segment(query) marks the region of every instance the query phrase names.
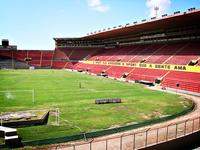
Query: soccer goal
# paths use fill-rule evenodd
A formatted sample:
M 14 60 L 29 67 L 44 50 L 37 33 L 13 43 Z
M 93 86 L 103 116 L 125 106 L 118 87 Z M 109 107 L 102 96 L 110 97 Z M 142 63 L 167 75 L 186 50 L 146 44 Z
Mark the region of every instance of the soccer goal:
M 4 90 L 0 90 L 0 100 L 1 104 L 6 104 L 8 106 L 9 104 L 18 106 L 18 105 L 22 104 L 20 105 L 27 104 L 34 104 L 35 102 L 35 90 Z
M 50 111 L 51 121 L 52 124 L 50 125 L 60 126 L 60 109 L 58 108 L 52 108 L 48 111 Z

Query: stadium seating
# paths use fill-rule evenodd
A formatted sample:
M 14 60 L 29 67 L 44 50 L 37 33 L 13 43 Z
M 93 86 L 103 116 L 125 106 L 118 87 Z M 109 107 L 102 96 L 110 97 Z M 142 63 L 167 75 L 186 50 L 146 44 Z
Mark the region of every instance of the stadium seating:
M 64 51 L 60 49 L 56 49 L 56 51 L 54 53 L 53 60 L 59 60 L 66 59 L 64 60 L 69 59 L 67 54 L 66 51 Z
M 53 55 L 53 51 L 42 51 L 42 59 L 41 66 L 44 67 L 51 67 Z
M 198 92 L 199 94 L 200 90 L 200 74 L 198 73 L 189 72 L 185 72 L 171 71 L 164 79 L 161 85 L 165 87 L 169 87 L 174 88 L 185 90 L 193 92 Z
M 139 68 L 135 68 L 130 74 L 127 79 L 130 80 L 141 80 L 145 81 L 156 82 L 154 81 L 158 78 L 162 78 L 168 71 L 167 70 L 153 69 Z
M 175 55 L 177 51 L 181 48 L 182 48 L 183 45 L 181 44 L 169 44 L 165 46 L 160 49 L 150 56 L 146 61 L 146 63 L 161 64 L 165 63 L 165 61 L 167 61 L 171 56 Z
M 116 78 L 121 78 L 124 74 L 128 74 L 134 69 L 130 67 L 123 67 L 115 66 L 111 66 L 113 67 L 109 67 L 109 69 L 107 69 L 108 76 Z
M 83 63 L 76 63 L 73 67 L 73 69 L 78 70 L 86 70 L 88 65 Z
M 90 64 L 90 66 L 87 67 L 89 67 L 88 71 L 95 74 L 99 74 L 103 72 L 107 72 L 107 70 L 109 67 L 110 66 L 102 65 L 92 65 L 92 68 Z
M 147 58 L 148 60 L 148 57 L 154 54 L 155 51 L 156 53 L 157 49 L 158 49 L 162 46 L 160 45 L 147 45 L 145 46 L 140 46 L 139 50 L 140 50 L 137 54 L 133 55 L 133 56 L 129 61 L 129 62 L 133 62 L 138 63 L 144 60 L 145 63 Z
M 67 62 L 54 61 L 52 67 L 52 68 L 57 69 L 63 69 L 65 66 Z
M 141 52 L 141 50 L 145 48 L 147 46 L 135 46 L 131 48 L 133 49 L 129 52 L 131 53 L 127 53 L 129 54 L 127 55 L 123 58 L 122 59 L 121 61 L 125 62 L 129 62 Z
M 120 50 L 115 49 L 116 52 L 117 50 L 117 54 L 112 56 L 109 60 L 110 61 L 121 61 L 128 55 L 133 51 L 134 47 L 130 46 L 128 47 L 122 47 L 118 49 Z
M 74 49 L 70 56 L 69 55 L 70 60 L 80 60 L 87 59 L 97 52 L 99 50 L 95 49 Z
M 124 47 L 118 48 L 108 49 L 104 49 L 98 54 L 90 58 L 89 60 L 102 61 L 115 61 L 128 62 L 141 63 L 164 64 L 185 65 L 189 64 L 193 60 L 200 60 L 200 43 L 175 43 L 173 44 L 162 44 L 144 45 Z M 107 72 L 108 76 L 116 78 L 121 78 L 124 73 L 128 74 L 127 80 L 141 80 L 153 82 L 157 79 L 163 79 L 162 86 L 172 87 L 195 92 L 200 92 L 199 87 L 200 83 L 198 81 L 200 77 L 199 73 L 192 73 L 184 72 L 172 71 L 157 69 L 137 68 L 121 67 L 115 66 L 95 65 L 81 64 L 81 70 L 87 68 L 93 73 L 98 74 L 103 70 Z M 179 87 L 176 87 L 176 83 L 180 83 Z
M 56 49 L 54 56 L 54 61 L 55 59 L 57 60 L 61 59 L 76 60 L 82 60 L 86 58 L 88 58 L 95 54 L 98 50 L 99 49 L 74 49 L 64 48 L 62 49 Z
M 77 65 L 73 68 L 76 70 L 80 70 L 87 71 L 91 73 L 98 74 L 102 73 L 102 72 L 107 70 L 109 67 L 110 66 L 102 65 L 97 65 L 91 64 L 77 63 Z
M 0 58 L 0 69 L 12 69 L 14 67 L 12 61 L 12 59 L 4 58 Z
M 122 78 L 126 73 L 126 80 L 139 80 L 153 82 L 157 79 L 163 79 L 162 86 L 167 87 L 175 88 L 200 93 L 199 89 L 200 81 L 200 73 L 196 73 L 188 72 L 156 69 L 138 68 L 120 66 L 116 66 L 91 64 L 87 64 L 80 62 L 81 60 L 98 61 L 104 61 L 127 62 L 140 63 L 161 64 L 188 65 L 192 61 L 196 61 L 198 66 L 200 65 L 200 44 L 197 42 L 189 42 L 183 43 L 161 44 L 152 44 L 140 45 L 128 46 L 112 48 L 100 48 L 96 49 L 90 48 L 60 48 L 53 51 L 20 50 L 14 51 L 0 50 L 0 55 L 1 59 L 8 59 L 1 62 L 1 66 L 5 67 L 7 61 L 8 68 L 13 68 L 12 59 L 14 61 L 22 67 L 28 68 L 28 64 L 33 66 L 40 67 L 51 67 L 57 69 L 64 69 L 62 68 L 70 69 L 81 70 L 96 74 L 100 74 L 105 71 L 109 77 L 118 78 Z M 31 61 L 25 62 L 25 58 L 31 58 Z
M 36 67 L 40 67 L 41 65 L 41 51 L 35 50 L 28 50 L 27 53 L 27 58 L 30 58 L 32 60 L 27 63 L 29 64 Z
M 0 50 L 0 56 L 6 58 L 4 57 L 8 58 L 12 58 L 12 51 L 4 50 Z
M 17 69 L 25 69 L 29 68 L 29 66 L 26 62 L 14 59 L 8 58 L 2 58 L 1 56 L 0 61 L 0 69 L 14 69 L 12 68 Z
M 164 63 L 167 64 L 172 64 L 185 65 L 190 64 L 188 63 L 192 60 L 198 60 L 196 59 L 200 58 L 200 44 L 198 43 L 190 43 L 188 44 L 180 51 L 170 59 L 166 62 Z
M 114 54 L 118 52 L 118 49 L 103 49 L 102 52 L 95 56 L 90 59 L 91 60 L 102 61 L 106 61 L 113 57 L 113 55 L 116 55 Z
M 15 51 L 14 56 L 14 58 L 18 60 L 23 61 L 25 60 L 26 57 L 27 59 L 28 55 L 27 56 L 28 52 L 24 50 L 17 50 L 19 51 Z

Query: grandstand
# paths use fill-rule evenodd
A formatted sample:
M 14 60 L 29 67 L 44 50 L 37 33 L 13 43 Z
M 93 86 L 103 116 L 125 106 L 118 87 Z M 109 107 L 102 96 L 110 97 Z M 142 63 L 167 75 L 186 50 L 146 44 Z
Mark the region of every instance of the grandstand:
M 105 72 L 107 73 L 109 77 L 118 78 L 122 78 L 124 74 L 127 74 L 126 80 L 128 81 L 132 80 L 137 81 L 150 82 L 155 83 L 158 78 L 160 80 L 159 84 L 164 87 L 176 88 L 179 89 L 199 93 L 200 91 L 200 84 L 199 80 L 200 72 L 199 64 L 200 56 L 200 46 L 199 42 L 200 24 L 200 10 L 193 9 L 183 13 L 176 13 L 173 15 L 165 15 L 160 19 L 154 19 L 132 25 L 116 28 L 112 30 L 91 34 L 85 37 L 73 39 L 67 38 L 54 38 L 56 42 L 56 49 L 55 53 L 59 53 L 60 49 L 65 49 L 65 55 L 68 61 L 73 60 L 78 60 L 76 64 L 73 68 L 77 70 L 83 70 L 91 73 L 98 74 Z M 78 56 L 77 59 L 71 58 L 73 52 L 73 56 Z M 72 48 L 78 48 L 72 52 Z M 62 60 L 62 56 L 58 59 Z
M 160 80 L 159 84 L 164 87 L 176 88 L 179 89 L 199 93 L 200 91 L 200 43 L 200 10 L 191 9 L 187 12 L 181 13 L 177 13 L 173 15 L 165 15 L 160 19 L 154 19 L 147 21 L 127 26 L 124 26 L 110 30 L 88 35 L 80 38 L 53 38 L 56 42 L 56 47 L 55 51 L 18 50 L 0 50 L 0 56 L 5 58 L 6 57 L 16 61 L 10 61 L 8 68 L 17 67 L 14 62 L 19 61 L 25 62 L 26 66 L 34 66 L 37 68 L 71 69 L 86 71 L 91 73 L 98 74 L 106 72 L 109 77 L 118 78 L 122 78 L 124 74 L 128 75 L 124 78 L 128 81 L 139 81 L 155 83 L 158 78 Z M 1 58 L 1 68 L 5 68 L 2 61 L 4 61 Z M 10 60 L 7 59 L 6 62 Z
M 135 23 L 124 26 L 114 27 L 113 29 L 103 30 L 100 32 L 92 33 L 80 38 L 54 38 L 56 43 L 55 50 L 17 50 L 17 46 L 7 46 L 9 47 L 0 46 L 0 69 L 26 69 L 33 66 L 41 69 L 45 68 L 54 69 L 68 69 L 95 75 L 102 76 L 114 79 L 120 79 L 127 82 L 136 82 L 161 87 L 161 89 L 166 89 L 179 90 L 188 94 L 200 95 L 200 9 L 190 9 L 186 12 L 180 13 L 175 13 L 172 15 L 164 15 L 160 18 L 153 18 L 149 20 L 144 20 L 139 23 L 133 22 Z

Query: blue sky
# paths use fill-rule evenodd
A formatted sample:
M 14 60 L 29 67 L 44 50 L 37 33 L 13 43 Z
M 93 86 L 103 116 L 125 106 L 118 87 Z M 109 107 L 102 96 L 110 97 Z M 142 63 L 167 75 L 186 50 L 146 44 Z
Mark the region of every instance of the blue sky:
M 0 0 L 1 9 L 0 10 L 0 39 L 7 38 L 9 39 L 11 44 L 14 44 L 18 45 L 18 49 L 54 49 L 54 44 L 53 37 L 76 37 L 83 36 L 90 32 L 105 28 L 121 25 L 148 18 L 152 17 L 151 11 L 151 7 L 155 5 L 159 5 L 161 13 L 167 13 L 169 14 L 175 11 L 180 10 L 181 12 L 185 11 L 189 8 L 193 7 L 200 8 L 200 0 Z

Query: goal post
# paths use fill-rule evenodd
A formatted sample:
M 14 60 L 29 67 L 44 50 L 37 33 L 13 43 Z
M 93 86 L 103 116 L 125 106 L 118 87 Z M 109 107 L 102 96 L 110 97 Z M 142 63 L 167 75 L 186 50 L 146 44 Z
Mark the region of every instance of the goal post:
M 50 110 L 49 108 L 50 115 L 52 119 L 51 121 L 53 126 L 60 126 L 60 109 L 58 108 L 51 108 Z
M 5 103 L 16 102 L 24 101 L 31 102 L 33 105 L 35 102 L 35 90 L 33 89 L 31 90 L 0 90 L 0 102 Z

